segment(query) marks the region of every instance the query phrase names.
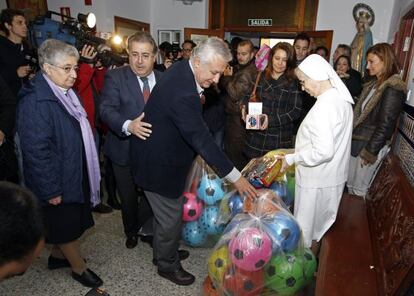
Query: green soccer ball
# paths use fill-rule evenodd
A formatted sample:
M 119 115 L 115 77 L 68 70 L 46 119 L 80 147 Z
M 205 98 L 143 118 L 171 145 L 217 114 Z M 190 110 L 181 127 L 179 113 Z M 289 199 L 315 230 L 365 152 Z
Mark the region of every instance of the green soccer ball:
M 313 274 L 316 269 L 316 259 L 309 249 L 303 249 L 292 252 L 285 253 L 272 257 L 271 259 L 265 268 L 265 286 L 273 290 L 279 295 L 293 295 L 296 293 L 309 283 L 313 276 Z

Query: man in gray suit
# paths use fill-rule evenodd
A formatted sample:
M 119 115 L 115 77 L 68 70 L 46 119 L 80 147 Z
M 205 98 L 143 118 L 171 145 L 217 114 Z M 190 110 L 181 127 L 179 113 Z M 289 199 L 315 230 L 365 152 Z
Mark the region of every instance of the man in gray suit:
M 129 65 L 124 66 L 107 72 L 105 78 L 104 87 L 101 94 L 100 113 L 102 119 L 110 128 L 104 147 L 104 153 L 113 162 L 114 173 L 121 202 L 122 219 L 126 236 L 126 248 L 134 248 L 138 243 L 138 232 L 148 218 L 152 216 L 152 212 L 142 191 L 137 190 L 134 184 L 130 168 L 129 149 L 129 143 L 132 136 L 144 139 L 151 134 L 151 125 L 145 122 L 143 110 L 152 89 L 160 78 L 160 73 L 152 69 L 156 59 L 157 51 L 156 43 L 148 32 L 138 32 L 128 38 Z

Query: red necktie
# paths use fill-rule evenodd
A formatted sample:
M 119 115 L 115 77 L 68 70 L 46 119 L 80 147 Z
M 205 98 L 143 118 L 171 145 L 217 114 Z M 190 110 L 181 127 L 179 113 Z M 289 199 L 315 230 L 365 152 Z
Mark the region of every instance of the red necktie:
M 143 83 L 143 87 L 142 91 L 144 99 L 145 104 L 148 100 L 150 95 L 150 89 L 148 79 L 147 77 L 140 77 L 140 78 Z

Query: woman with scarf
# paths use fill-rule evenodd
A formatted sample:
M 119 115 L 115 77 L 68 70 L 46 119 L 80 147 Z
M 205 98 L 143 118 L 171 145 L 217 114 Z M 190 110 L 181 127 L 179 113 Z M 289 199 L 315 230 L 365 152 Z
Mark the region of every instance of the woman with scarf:
M 295 152 L 282 157 L 283 161 L 282 170 L 286 169 L 288 165 L 296 164 L 296 180 L 294 214 L 302 229 L 305 247 L 310 247 L 316 256 L 319 250 L 319 243 L 323 236 L 335 221 L 343 191 L 347 178 L 351 144 L 353 114 L 352 109 L 353 100 L 347 88 L 328 62 L 319 55 L 312 54 L 301 63 L 295 71 L 303 90 L 316 98 L 316 102 L 300 125 L 296 139 Z
M 354 117 L 350 169 L 347 185 L 349 193 L 365 197 L 376 170 L 389 150 L 389 145 L 397 124 L 397 120 L 403 108 L 406 92 L 406 86 L 399 76 L 399 69 L 396 58 L 390 45 L 386 43 L 380 43 L 371 47 L 367 52 L 367 69 L 370 76 L 374 78 L 365 84 L 357 104 L 354 111 Z
M 79 99 L 72 89 L 77 76 L 79 53 L 74 47 L 53 39 L 48 39 L 40 46 L 38 53 L 41 70 L 36 75 L 34 79 L 20 91 L 17 118 L 17 130 L 20 137 L 23 156 L 23 164 L 27 187 L 34 192 L 42 206 L 46 229 L 46 242 L 54 246 L 48 259 L 48 269 L 54 269 L 68 267 L 72 268 L 72 277 L 85 286 L 92 287 L 101 286 L 103 282 L 94 272 L 87 268 L 84 258 L 81 254 L 78 240 L 83 232 L 94 225 L 90 207 L 99 203 L 99 197 L 100 169 L 93 135 L 84 109 L 81 105 Z

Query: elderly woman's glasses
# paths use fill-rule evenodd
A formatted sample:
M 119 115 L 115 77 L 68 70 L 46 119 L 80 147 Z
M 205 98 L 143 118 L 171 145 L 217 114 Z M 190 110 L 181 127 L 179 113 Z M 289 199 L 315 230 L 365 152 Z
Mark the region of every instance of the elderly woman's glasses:
M 79 66 L 78 65 L 70 66 L 69 65 L 63 66 L 53 65 L 55 64 L 50 64 L 51 66 L 56 67 L 61 69 L 67 74 L 69 74 L 72 70 L 76 72 L 79 70 Z

